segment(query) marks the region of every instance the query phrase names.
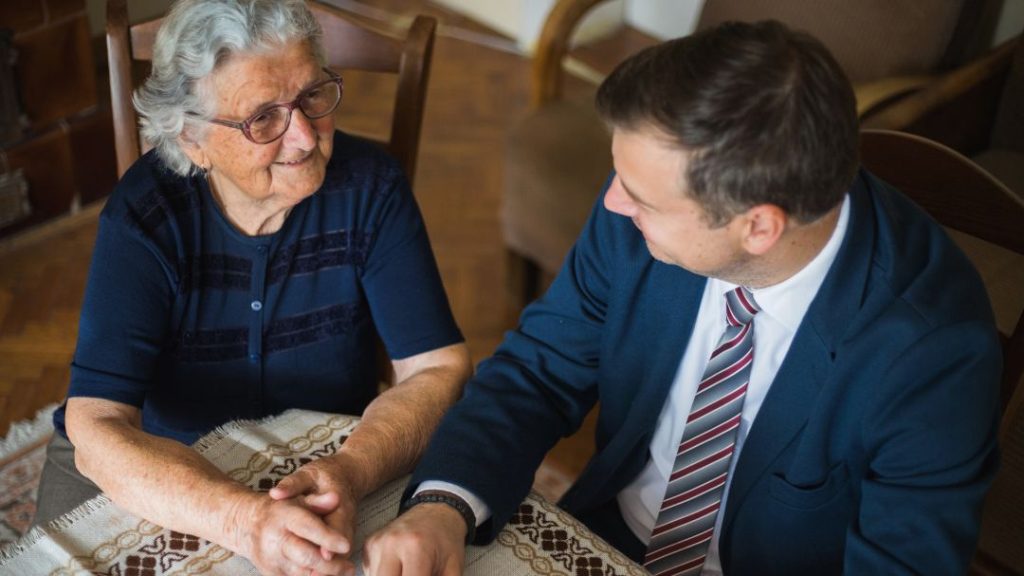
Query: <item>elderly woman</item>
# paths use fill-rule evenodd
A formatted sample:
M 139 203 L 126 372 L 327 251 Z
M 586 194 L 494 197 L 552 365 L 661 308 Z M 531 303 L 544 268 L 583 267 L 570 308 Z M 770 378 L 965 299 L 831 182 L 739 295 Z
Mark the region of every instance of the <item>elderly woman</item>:
M 212 540 L 252 560 L 263 574 L 338 573 L 351 568 L 346 559 L 358 499 L 411 467 L 447 407 L 458 397 L 471 365 L 450 311 L 420 214 L 397 162 L 374 146 L 335 130 L 333 116 L 342 96 L 342 78 L 325 68 L 318 23 L 301 0 L 183 0 L 173 7 L 155 39 L 152 75 L 135 96 L 145 136 L 155 146 L 125 174 L 103 210 L 85 297 L 68 398 L 54 418 L 56 427 L 40 491 L 38 522 L 46 521 L 102 490 L 117 504 L 157 524 Z M 266 417 L 293 407 L 364 415 L 361 425 L 336 455 L 307 464 L 267 495 L 251 491 L 227 478 L 186 446 L 230 419 Z M 391 358 L 397 384 L 378 397 L 374 332 L 381 337 Z

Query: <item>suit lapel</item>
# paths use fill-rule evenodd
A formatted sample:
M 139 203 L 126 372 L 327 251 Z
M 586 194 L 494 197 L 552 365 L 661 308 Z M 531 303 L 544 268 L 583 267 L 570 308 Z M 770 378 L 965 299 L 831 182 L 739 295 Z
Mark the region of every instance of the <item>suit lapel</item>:
M 625 313 L 623 330 L 616 335 L 622 347 L 610 363 L 605 377 L 611 384 L 601 398 L 601 410 L 627 410 L 624 416 L 609 418 L 622 422 L 622 427 L 612 434 L 608 443 L 584 473 L 589 481 L 577 483 L 561 504 L 571 509 L 579 502 L 585 502 L 603 490 L 614 494 L 633 479 L 647 458 L 650 441 L 692 332 L 706 279 L 676 267 L 652 262 L 644 273 L 648 277 L 634 283 L 635 293 L 622 295 L 622 301 L 638 304 Z
M 786 356 L 756 417 L 742 449 L 731 480 L 722 529 L 722 535 L 728 535 L 733 521 L 751 489 L 766 472 L 770 465 L 794 439 L 807 421 L 821 388 L 829 378 L 835 352 L 842 340 L 842 336 L 850 330 L 862 302 L 874 251 L 875 220 L 871 198 L 862 172 L 850 190 L 850 215 L 846 235 L 834 262 L 797 332 Z
M 638 284 L 654 288 L 651 295 L 635 300 L 647 303 L 644 312 L 650 317 L 635 323 L 636 328 L 647 334 L 633 340 L 640 345 L 629 356 L 636 359 L 635 373 L 642 383 L 638 400 L 634 403 L 626 422 L 637 424 L 640 432 L 653 432 L 679 367 L 684 352 L 691 336 L 702 296 L 707 280 L 675 267 L 657 263 L 651 268 L 651 281 Z
M 752 487 L 776 458 L 793 439 L 805 424 L 823 383 L 827 379 L 831 365 L 831 354 L 815 332 L 802 325 L 756 417 L 742 449 L 731 480 L 723 525 L 723 533 L 727 533 L 732 520 Z

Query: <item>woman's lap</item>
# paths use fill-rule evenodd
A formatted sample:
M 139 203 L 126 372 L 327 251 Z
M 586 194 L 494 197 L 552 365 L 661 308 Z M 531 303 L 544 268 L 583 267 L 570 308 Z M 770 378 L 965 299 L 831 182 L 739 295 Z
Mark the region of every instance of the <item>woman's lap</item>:
M 75 454 L 73 445 L 60 434 L 55 432 L 47 447 L 46 460 L 41 476 L 37 499 L 37 510 L 32 526 L 44 525 L 76 507 L 80 504 L 100 493 L 99 488 L 78 471 L 74 461 Z

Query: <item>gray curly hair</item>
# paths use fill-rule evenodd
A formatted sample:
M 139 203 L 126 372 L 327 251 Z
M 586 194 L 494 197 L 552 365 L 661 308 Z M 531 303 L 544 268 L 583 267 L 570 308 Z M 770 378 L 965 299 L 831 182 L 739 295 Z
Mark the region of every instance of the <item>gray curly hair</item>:
M 325 59 L 321 42 L 323 30 L 303 0 L 181 0 L 174 5 L 158 31 L 153 48 L 152 74 L 134 94 L 133 102 L 140 118 L 142 136 L 152 145 L 165 165 L 174 172 L 186 176 L 199 171 L 181 149 L 178 139 L 187 128 L 190 139 L 204 139 L 208 124 L 204 121 L 213 118 L 212 100 L 203 90 L 203 80 L 233 55 L 239 53 L 251 53 L 275 48 L 294 41 L 307 41 L 317 61 L 324 66 Z

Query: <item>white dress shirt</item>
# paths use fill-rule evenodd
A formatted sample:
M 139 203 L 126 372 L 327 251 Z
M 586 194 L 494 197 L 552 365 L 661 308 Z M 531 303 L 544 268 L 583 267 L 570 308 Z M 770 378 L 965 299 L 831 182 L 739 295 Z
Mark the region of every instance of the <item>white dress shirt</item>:
M 684 424 L 711 351 L 726 328 L 724 294 L 737 286 L 711 277 L 704 292 L 692 335 L 681 361 L 666 403 L 658 419 L 658 424 L 650 446 L 650 460 L 639 476 L 618 495 L 618 502 L 625 522 L 641 542 L 647 543 L 663 498 L 677 449 L 682 437 Z M 742 412 L 735 453 L 730 464 L 730 472 L 722 502 L 723 511 L 731 479 L 731 474 L 748 431 L 788 350 L 796 331 L 834 260 L 845 233 L 849 217 L 849 196 L 843 202 L 835 230 L 824 248 L 808 265 L 784 282 L 764 289 L 752 290 L 755 300 L 761 308 L 754 321 L 755 357 Z M 490 510 L 480 498 L 462 487 L 446 482 L 424 481 L 415 491 L 444 490 L 458 495 L 468 502 L 475 514 L 478 526 L 490 517 Z M 718 554 L 718 534 L 723 514 L 718 514 L 714 535 L 702 575 L 721 575 Z
M 638 477 L 618 494 L 618 503 L 625 522 L 641 542 L 648 543 L 668 484 L 678 446 L 683 436 L 685 422 L 710 355 L 726 327 L 724 293 L 736 288 L 734 284 L 710 277 L 707 282 L 691 337 L 681 361 L 650 445 L 650 459 Z M 729 474 L 715 526 L 714 534 L 702 572 L 704 576 L 721 575 L 718 547 L 718 537 L 734 468 L 747 435 L 809 306 L 829 270 L 843 239 L 848 222 L 849 200 L 846 196 L 842 205 L 836 227 L 822 251 L 799 272 L 779 284 L 751 291 L 761 310 L 754 318 L 754 359 Z

